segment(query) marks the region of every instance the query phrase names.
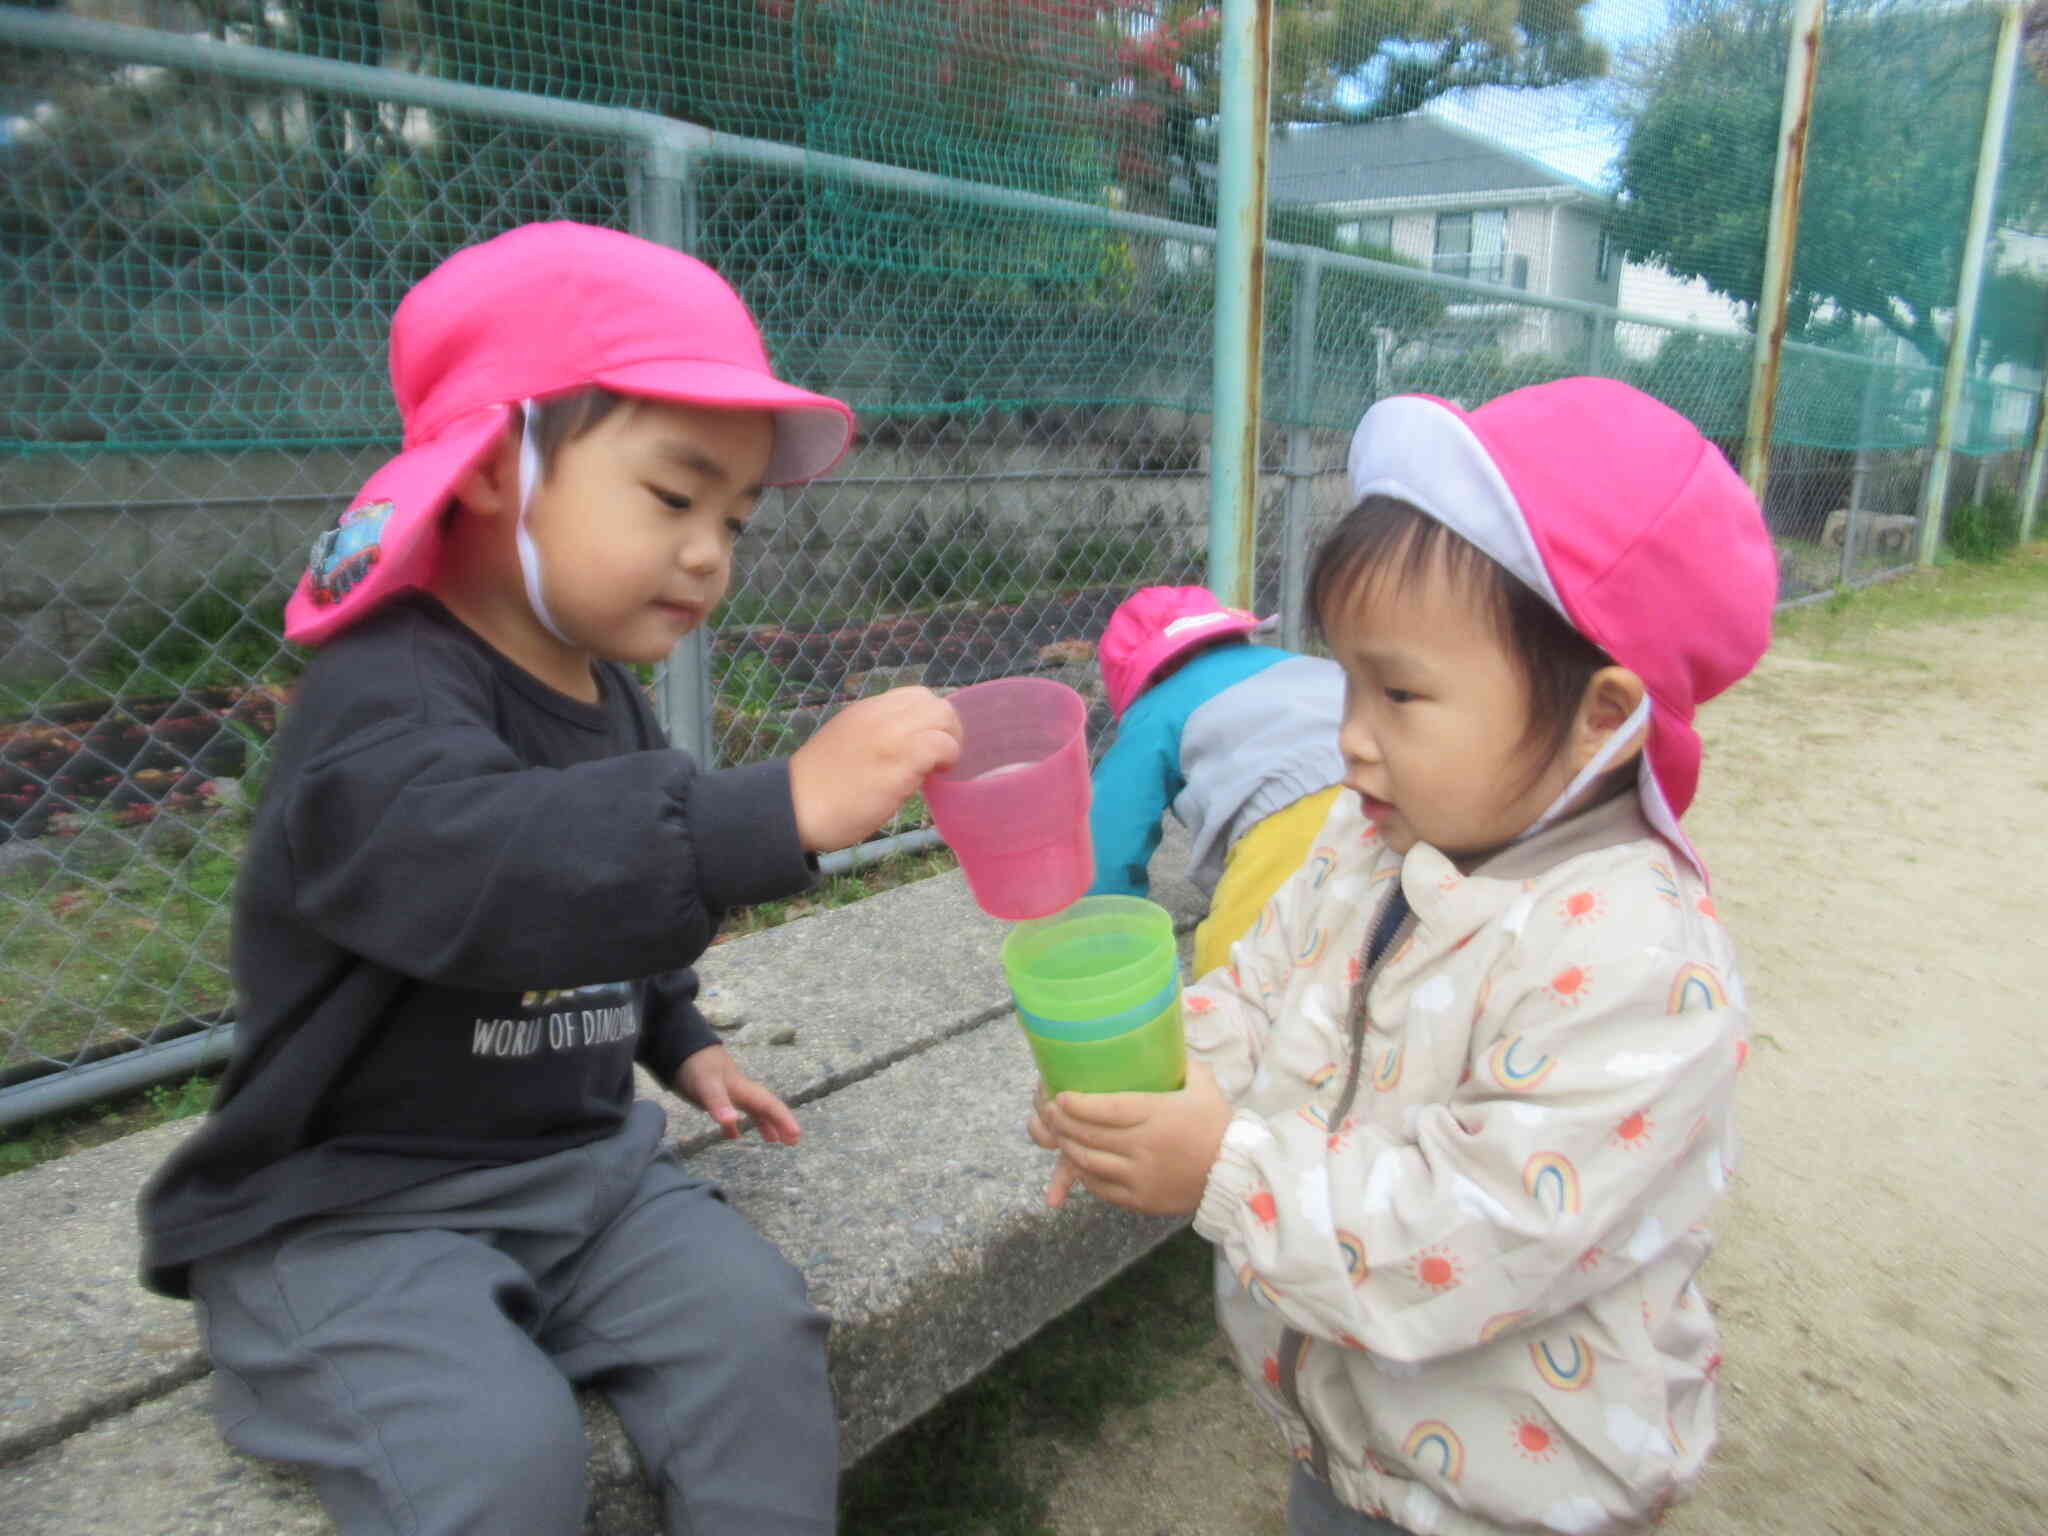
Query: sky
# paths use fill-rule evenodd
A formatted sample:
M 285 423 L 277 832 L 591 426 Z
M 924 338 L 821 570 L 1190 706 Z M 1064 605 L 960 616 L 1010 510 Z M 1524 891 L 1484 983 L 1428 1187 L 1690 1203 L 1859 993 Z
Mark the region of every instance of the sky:
M 1602 81 L 1532 92 L 1488 87 L 1437 99 L 1427 111 L 1515 147 L 1559 171 L 1598 187 L 1605 185 L 1610 165 L 1621 145 L 1614 127 L 1599 111 L 1600 98 L 1608 88 Z M 1587 33 L 1607 46 L 1612 56 L 1655 37 L 1666 25 L 1664 0 L 1596 0 L 1582 12 Z
M 1611 184 L 1610 170 L 1622 144 L 1616 128 L 1600 109 L 1601 98 L 1611 87 L 1601 81 L 1537 91 L 1483 88 L 1436 99 L 1425 111 L 1516 149 L 1561 172 L 1602 190 Z M 1717 329 L 1742 330 L 1742 318 L 1735 306 L 1697 280 L 1682 281 L 1660 270 L 1629 263 L 1623 267 L 1619 307 L 1626 312 Z M 1596 0 L 1583 11 L 1587 33 L 1607 45 L 1612 56 L 1652 39 L 1666 27 L 1665 0 Z

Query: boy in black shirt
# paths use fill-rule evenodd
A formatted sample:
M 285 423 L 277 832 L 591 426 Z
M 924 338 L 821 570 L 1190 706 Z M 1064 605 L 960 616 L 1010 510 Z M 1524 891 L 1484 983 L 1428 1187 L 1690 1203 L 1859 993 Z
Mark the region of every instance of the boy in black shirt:
M 663 1495 L 669 1531 L 825 1532 L 834 1524 L 838 1432 L 825 1376 L 825 1326 L 795 1271 L 704 1183 L 661 1154 L 662 1112 L 632 1095 L 636 1060 L 736 1135 L 748 1115 L 768 1142 L 795 1143 L 795 1117 L 717 1043 L 695 1006 L 694 962 L 728 909 L 805 889 L 817 854 L 870 833 L 959 749 L 954 711 L 924 689 L 904 689 L 847 707 L 789 759 L 711 772 L 666 745 L 624 663 L 659 661 L 726 593 L 733 545 L 763 488 L 827 470 L 851 438 L 848 407 L 777 381 L 743 302 L 709 267 L 631 236 L 572 224 L 529 225 L 455 255 L 408 293 L 393 322 L 392 369 L 406 443 L 321 541 L 286 615 L 292 639 L 321 644 L 289 711 L 238 888 L 233 949 L 239 1004 L 235 1051 L 209 1120 L 158 1173 L 141 1199 L 146 1284 L 199 1302 L 223 1434 L 245 1450 L 304 1466 L 343 1532 L 576 1533 L 584 1519 L 586 1450 L 572 1385 L 604 1385 Z

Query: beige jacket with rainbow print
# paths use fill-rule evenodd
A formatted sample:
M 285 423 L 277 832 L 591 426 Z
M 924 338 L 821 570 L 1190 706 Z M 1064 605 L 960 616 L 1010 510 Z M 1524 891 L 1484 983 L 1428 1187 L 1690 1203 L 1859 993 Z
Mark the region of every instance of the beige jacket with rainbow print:
M 1351 1505 L 1425 1536 L 1525 1531 L 1624 1532 L 1643 1528 L 1696 1478 L 1715 1433 L 1716 1330 L 1694 1278 L 1711 1245 L 1702 1222 L 1725 1186 L 1736 1149 L 1730 1113 L 1747 1034 L 1731 946 L 1699 878 L 1644 822 L 1632 796 L 1609 802 L 1463 873 L 1427 844 L 1397 856 L 1344 795 L 1313 854 L 1233 952 L 1233 964 L 1187 989 L 1190 1052 L 1211 1066 L 1236 1109 L 1195 1221 L 1218 1250 L 1219 1311 L 1243 1371 L 1293 1447 Z M 1356 1000 L 1365 945 L 1397 877 L 1412 907 Z

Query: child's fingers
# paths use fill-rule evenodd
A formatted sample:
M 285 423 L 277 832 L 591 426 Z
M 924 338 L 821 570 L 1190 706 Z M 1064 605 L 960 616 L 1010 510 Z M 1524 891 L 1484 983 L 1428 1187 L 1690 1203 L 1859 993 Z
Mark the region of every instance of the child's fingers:
M 1063 1139 L 1061 1143 L 1062 1160 L 1072 1164 L 1082 1180 L 1091 1191 L 1101 1193 L 1103 1188 L 1120 1188 L 1128 1183 L 1133 1164 L 1131 1158 L 1118 1151 L 1074 1139 Z
M 1106 1128 L 1123 1129 L 1141 1125 L 1156 1112 L 1158 1095 L 1137 1093 L 1092 1094 L 1062 1091 L 1053 1101 L 1056 1110 L 1074 1122 Z
M 937 728 L 930 728 L 919 732 L 912 742 L 912 754 L 920 777 L 952 767 L 958 760 L 962 745 L 958 736 Z
M 757 1109 L 753 1112 L 757 1127 L 764 1140 L 776 1144 L 794 1146 L 800 1139 L 801 1133 L 795 1115 L 777 1099 L 768 1107 Z
M 1043 1103 L 1038 1112 L 1038 1118 L 1050 1139 L 1042 1144 L 1066 1151 L 1079 1147 L 1121 1154 L 1132 1136 L 1131 1128 L 1084 1118 L 1068 1111 L 1059 1100 Z
M 1059 1208 L 1064 1204 L 1077 1180 L 1077 1172 L 1072 1162 L 1063 1155 L 1057 1161 L 1046 1192 L 1046 1205 L 1051 1208 Z
M 794 1146 L 800 1138 L 801 1132 L 793 1112 L 771 1090 L 749 1078 L 741 1078 L 732 1085 L 733 1100 L 752 1116 L 764 1141 Z
M 740 1133 L 741 1112 L 731 1102 L 726 1084 L 707 1074 L 696 1082 L 693 1096 L 701 1110 L 717 1122 L 727 1139 L 736 1138 Z
M 1027 1134 L 1036 1145 L 1049 1150 L 1058 1148 L 1058 1141 L 1038 1111 L 1034 1110 L 1027 1120 Z

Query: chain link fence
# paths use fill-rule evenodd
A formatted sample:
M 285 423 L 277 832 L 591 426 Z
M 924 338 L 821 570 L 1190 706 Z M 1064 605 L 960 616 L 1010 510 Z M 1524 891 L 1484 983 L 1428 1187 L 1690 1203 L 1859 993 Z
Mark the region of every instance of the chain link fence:
M 945 687 L 1036 669 L 1093 689 L 1090 645 L 1114 605 L 1138 585 L 1203 580 L 1215 274 L 1213 11 L 1192 5 L 1106 7 L 1023 0 L 740 0 L 662 9 L 568 0 L 468 7 L 302 4 L 139 11 L 120 27 L 0 8 L 0 348 L 0 1121 L 144 1083 L 219 1055 L 233 997 L 226 956 L 229 893 L 275 725 L 302 660 L 281 638 L 281 606 L 313 540 L 398 437 L 383 362 L 387 318 L 406 288 L 451 250 L 531 219 L 570 218 L 631 230 L 703 255 L 742 288 L 786 376 L 857 405 L 860 446 L 839 475 L 764 504 L 717 627 L 648 680 L 674 736 L 724 763 L 787 753 L 844 701 L 909 680 Z M 1737 457 L 1751 389 L 1750 280 L 1762 262 L 1777 81 L 1764 90 L 1763 196 L 1651 154 L 1655 132 L 1689 144 L 1688 103 L 1752 132 L 1761 49 L 1785 8 L 1610 3 L 1636 33 L 1602 42 L 1579 9 L 1530 8 L 1504 33 L 1475 6 L 1446 5 L 1441 36 L 1391 3 L 1276 8 L 1274 102 L 1255 594 L 1300 643 L 1299 577 L 1317 534 L 1346 507 L 1344 446 L 1362 408 L 1385 393 L 1422 389 L 1475 405 L 1512 386 L 1589 371 L 1624 377 L 1673 404 Z M 1869 256 L 1854 238 L 1800 247 L 1802 308 L 1782 360 L 1767 502 L 1789 600 L 1906 567 L 1916 558 L 1954 300 L 1917 341 L 1893 291 L 1853 308 L 1824 268 Z M 2039 403 L 2040 279 L 2027 276 L 2032 209 L 2014 192 L 2003 212 L 1999 340 L 1974 358 L 1944 504 L 1952 519 L 2017 501 Z M 1985 104 L 1993 24 L 1975 9 L 1939 26 L 1924 89 Z M 1817 119 L 1813 184 L 1862 175 L 1852 133 Z M 1968 218 L 1968 176 L 1912 216 L 1954 246 Z M 2024 183 L 2040 101 L 2030 85 L 2005 181 Z M 1954 252 L 1926 256 L 1925 290 L 1954 285 Z M 1705 256 L 1684 242 L 1690 219 L 1721 229 Z

